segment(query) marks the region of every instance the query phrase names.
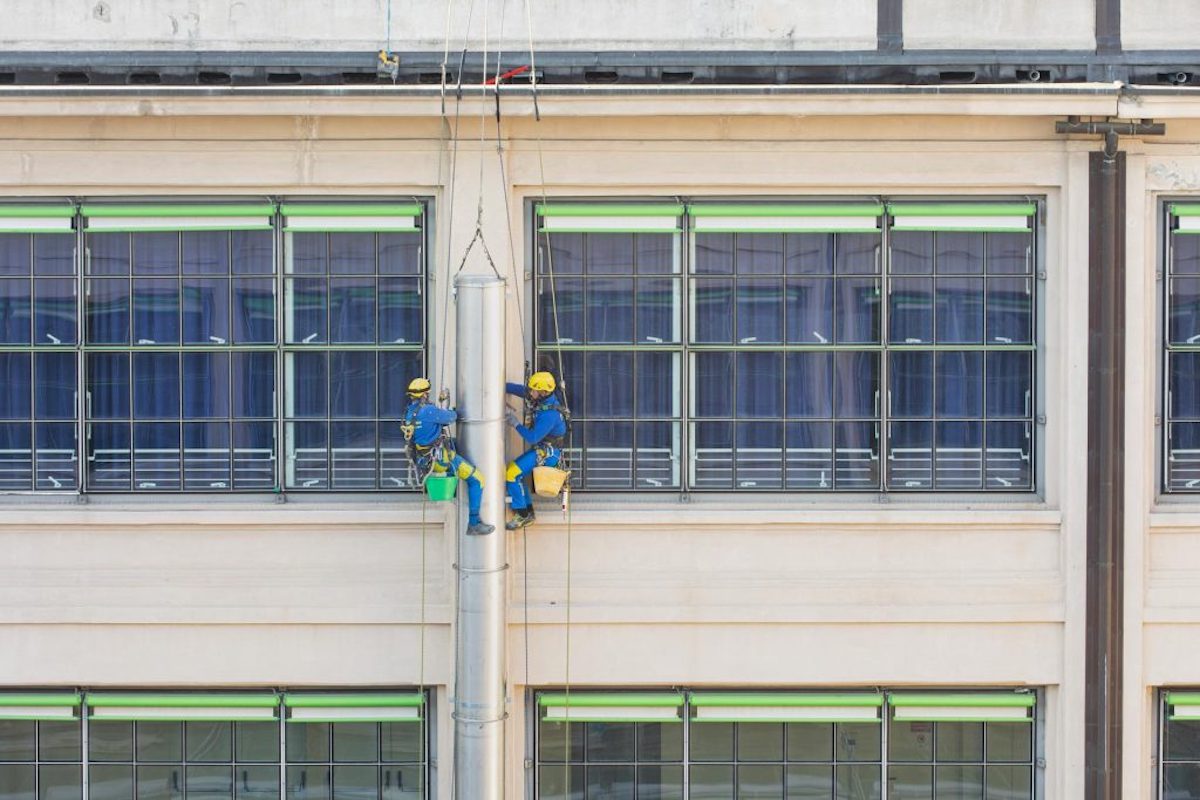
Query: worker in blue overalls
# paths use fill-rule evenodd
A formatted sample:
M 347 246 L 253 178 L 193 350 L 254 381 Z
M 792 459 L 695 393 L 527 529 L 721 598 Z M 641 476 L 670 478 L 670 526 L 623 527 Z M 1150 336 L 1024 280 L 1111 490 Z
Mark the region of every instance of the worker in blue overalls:
M 408 384 L 407 393 L 410 401 L 405 413 L 402 429 L 408 444 L 408 455 L 422 478 L 428 474 L 442 475 L 451 470 L 468 488 L 469 526 L 466 532 L 471 535 L 491 534 L 495 527 L 480 520 L 483 478 L 473 465 L 456 452 L 455 442 L 445 429 L 458 419 L 457 411 L 432 404 L 429 399 L 431 385 L 427 378 L 417 377 Z
M 515 383 L 506 383 L 506 390 L 510 394 L 527 398 L 532 407 L 532 424 L 530 428 L 510 410 L 506 414 L 506 421 L 531 448 L 508 464 L 506 474 L 506 486 L 514 516 L 506 525 L 506 529 L 515 530 L 529 525 L 534 519 L 534 512 L 526 483 L 528 477 L 536 466 L 558 466 L 562 455 L 561 447 L 568 430 L 564 407 L 556 393 L 556 381 L 551 373 L 542 371 L 531 374 L 525 387 Z

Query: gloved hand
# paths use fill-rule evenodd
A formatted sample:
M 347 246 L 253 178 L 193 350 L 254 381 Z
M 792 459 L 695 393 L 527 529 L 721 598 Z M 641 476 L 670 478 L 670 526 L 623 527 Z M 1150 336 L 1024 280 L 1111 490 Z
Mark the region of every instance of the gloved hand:
M 523 423 L 522 420 L 512 411 L 506 409 L 505 416 L 506 424 L 514 428 Z

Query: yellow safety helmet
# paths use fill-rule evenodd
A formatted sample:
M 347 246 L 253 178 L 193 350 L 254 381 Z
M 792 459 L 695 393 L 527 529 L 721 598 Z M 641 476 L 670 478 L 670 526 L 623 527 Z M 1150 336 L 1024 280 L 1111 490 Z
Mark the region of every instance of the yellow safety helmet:
M 408 384 L 407 391 L 408 396 L 414 398 L 429 393 L 431 389 L 431 383 L 427 378 L 419 377 L 414 379 Z
M 532 374 L 528 380 L 527 385 L 530 390 L 552 393 L 556 388 L 556 383 L 554 377 L 548 372 L 540 371 Z

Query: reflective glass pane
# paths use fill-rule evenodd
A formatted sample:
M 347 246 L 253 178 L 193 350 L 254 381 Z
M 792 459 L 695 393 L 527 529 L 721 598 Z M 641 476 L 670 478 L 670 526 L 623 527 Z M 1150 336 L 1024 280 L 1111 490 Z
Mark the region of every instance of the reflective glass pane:
M 897 278 L 892 280 L 890 287 L 889 328 L 889 341 L 897 344 L 914 343 L 927 343 L 932 341 L 934 316 L 933 311 L 933 281 L 925 278 Z
M 79 761 L 82 755 L 82 725 L 78 720 L 64 721 L 44 720 L 38 724 L 38 756 L 40 761 Z
M 130 237 L 128 233 L 88 233 L 86 238 L 87 256 L 85 260 L 88 275 L 120 276 L 130 274 Z
M 182 271 L 184 275 L 228 275 L 230 271 L 230 231 L 185 231 L 181 233 Z
M 611 723 L 591 722 L 586 724 L 586 752 L 588 762 L 622 762 L 633 761 L 635 757 L 635 742 L 636 724 L 631 722 L 617 722 Z
M 231 354 L 232 362 L 232 396 L 233 417 L 245 417 L 268 418 L 275 416 L 275 354 L 271 352 L 240 352 Z M 296 354 L 303 364 L 313 355 L 319 363 L 317 370 L 323 372 L 323 354 Z M 324 389 L 306 382 L 302 388 L 311 391 L 319 391 L 322 409 Z
M 889 385 L 888 389 L 890 412 L 893 417 L 931 417 L 933 412 L 933 375 L 934 353 L 925 351 L 893 351 L 889 356 Z
M 1029 274 L 1032 270 L 1031 246 L 1032 236 L 1028 233 L 987 233 L 987 272 L 994 274 Z
M 635 354 L 636 378 L 636 409 L 638 418 L 668 417 L 677 416 L 680 380 L 678 373 L 679 354 L 669 352 L 640 352 Z M 608 380 L 619 380 L 621 375 L 615 374 Z
M 334 274 L 372 274 L 376 272 L 376 235 L 372 232 L 335 232 L 329 234 L 330 262 L 330 272 Z
M 31 235 L 27 233 L 0 233 L 0 276 L 27 276 L 31 274 L 32 266 L 32 248 Z
M 36 388 L 35 393 L 35 416 L 39 419 L 73 419 L 75 415 L 75 399 L 77 391 L 76 353 L 42 352 L 34 356 Z
M 362 723 L 336 723 L 332 724 L 333 738 L 333 760 L 339 762 L 358 762 L 377 761 L 379 757 L 378 725 L 372 721 Z
M 371 766 L 336 766 L 333 770 L 333 800 L 359 800 L 364 797 L 373 798 L 378 796 L 378 768 Z
M 936 414 L 940 417 L 965 418 L 977 418 L 982 416 L 983 406 L 983 353 L 976 351 L 959 352 L 941 351 L 936 354 Z
M 695 247 L 695 263 L 692 270 L 695 275 L 719 275 L 732 274 L 734 270 L 734 233 L 694 233 Z
M 0 344 L 30 344 L 32 308 L 31 284 L 28 278 L 15 278 L 11 279 L 0 279 Z
M 881 796 L 882 792 L 879 766 L 863 765 L 838 765 L 835 770 L 835 800 L 878 800 Z
M 833 761 L 833 723 L 790 723 L 786 725 L 787 751 L 787 761 L 816 762 Z
M 985 358 L 986 380 L 986 415 L 990 418 L 1017 418 L 1030 416 L 1032 412 L 1032 354 L 1020 352 L 1001 352 L 988 352 Z
M 378 302 L 379 325 L 378 338 L 380 342 L 397 344 L 422 342 L 423 308 L 421 293 L 421 285 L 418 279 L 402 278 L 398 279 L 379 279 Z
M 178 722 L 137 722 L 136 727 L 136 752 L 138 761 L 181 761 L 183 754 L 183 724 Z
M 702 352 L 693 354 L 693 413 L 699 417 L 732 417 L 734 412 L 734 398 L 735 388 L 733 378 L 734 354 L 727 352 Z
M 134 427 L 133 477 L 135 489 L 179 490 L 181 484 L 180 463 L 180 441 L 181 431 L 179 423 L 136 423 Z
M 585 235 L 587 270 L 589 274 L 630 274 L 634 272 L 633 233 L 590 233 Z
M 1169 326 L 1169 342 L 1174 343 L 1193 343 L 1200 342 L 1200 277 L 1171 278 L 1168 304 Z
M 137 352 L 133 354 L 134 403 L 134 419 L 167 419 L 180 417 L 180 390 L 179 357 L 177 353 Z
M 89 721 L 88 760 L 105 762 L 118 761 L 129 761 L 133 759 L 133 723 L 114 721 Z
M 889 760 L 908 762 L 929 762 L 933 761 L 934 733 L 935 723 L 923 721 L 899 721 L 894 719 L 890 722 L 889 733 Z
M 652 488 L 669 488 L 679 485 L 679 425 L 675 422 L 638 422 L 636 426 L 636 448 L 635 461 L 637 486 Z
M 784 234 L 784 256 L 785 272 L 790 275 L 832 275 L 834 268 L 834 235 L 826 233 Z
M 633 485 L 633 478 L 635 454 L 633 439 L 634 424 L 628 422 L 590 422 L 576 425 L 573 437 L 576 447 L 586 447 L 583 464 L 584 482 L 589 489 L 613 489 L 628 488 Z
M 26 491 L 32 488 L 33 476 L 32 426 L 26 422 L 18 423 L 0 423 L 0 489 Z
M 1001 343 L 1032 343 L 1032 278 L 995 278 L 987 280 L 987 341 Z
M 420 275 L 422 267 L 421 258 L 422 233 L 417 232 L 378 233 L 378 270 L 380 274 L 401 275 Z
M 838 417 L 873 417 L 879 413 L 879 356 L 875 353 L 839 352 L 834 355 L 834 414 Z
M 387 762 L 417 762 L 421 760 L 423 751 L 422 738 L 423 732 L 421 724 L 403 723 L 380 723 L 381 760 Z
M 188 761 L 209 762 L 226 762 L 232 759 L 233 724 L 229 722 L 209 722 L 185 722 L 186 752 Z
M 835 726 L 835 752 L 837 760 L 853 762 L 877 761 L 881 758 L 882 748 L 881 742 L 882 726 L 876 723 L 840 723 Z
M 918 489 L 931 488 L 933 484 L 933 424 L 929 422 L 905 422 L 898 421 L 889 423 L 888 484 L 893 489 Z
M 294 279 L 287 282 L 287 307 L 285 320 L 286 340 L 291 343 L 318 343 L 327 341 L 326 325 L 327 317 L 327 287 L 325 279 Z
M 233 794 L 232 768 L 228 765 L 219 766 L 187 766 L 185 776 L 187 797 L 192 798 L 205 798 L 205 800 L 232 800 Z
M 276 800 L 279 796 L 280 772 L 278 766 L 255 766 L 237 765 L 235 772 L 235 782 L 234 786 L 236 797 L 240 800 Z
M 184 352 L 182 356 L 182 378 L 183 382 L 182 399 L 183 417 L 189 419 L 214 418 L 224 418 L 229 416 L 230 365 L 230 354 L 218 352 Z
M 230 337 L 229 280 L 220 278 L 185 278 L 182 283 L 183 309 L 182 317 L 184 342 L 190 344 L 228 344 Z
M 128 281 L 121 279 L 98 280 L 88 280 L 88 295 L 86 304 L 87 340 L 93 344 L 129 344 L 130 307 L 130 287 Z
M 983 280 L 976 278 L 942 278 L 936 281 L 935 315 L 936 323 L 935 340 L 942 343 L 980 343 L 983 339 Z
M 286 732 L 287 748 L 287 761 L 292 762 L 318 762 L 331 760 L 331 723 L 300 723 L 291 725 Z
M 0 352 L 0 419 L 29 419 L 32 415 L 32 400 L 33 392 L 31 367 L 32 363 L 31 355 L 27 353 Z
M 381 800 L 414 800 L 424 797 L 422 783 L 422 768 L 416 765 L 404 767 L 398 766 L 390 766 L 381 768 Z
M 76 315 L 77 311 L 76 281 L 72 278 L 50 278 L 34 280 L 34 298 L 33 343 L 46 345 L 73 344 L 77 341 Z
M 233 340 L 235 344 L 271 343 L 275 342 L 275 296 L 273 280 L 260 278 L 244 279 L 234 279 L 232 286 L 232 322 Z
M 873 343 L 879 341 L 880 329 L 879 308 L 880 292 L 878 279 L 872 278 L 839 278 L 836 283 L 835 312 L 836 338 L 839 343 Z
M 538 757 L 541 762 L 562 762 L 567 759 L 568 749 L 571 761 L 582 761 L 584 757 L 584 746 L 586 723 L 571 724 L 552 722 L 539 722 L 538 733 Z
M 689 800 L 729 800 L 736 797 L 735 773 L 733 765 L 692 765 L 689 771 Z
M 33 234 L 34 252 L 34 275 L 54 275 L 63 276 L 75 274 L 75 256 L 76 240 L 74 235 L 60 234 Z
M 828 418 L 832 416 L 833 402 L 833 355 L 828 353 L 797 352 L 785 354 L 786 416 L 790 418 Z
M 538 279 L 538 309 L 539 341 L 549 343 L 584 343 L 584 280 L 556 276 L 552 281 L 549 277 Z
M 603 278 L 588 280 L 587 285 L 587 339 L 589 343 L 632 343 L 634 339 L 634 283 L 632 279 Z
M 984 265 L 984 254 L 985 234 L 980 232 L 953 232 L 944 231 L 936 233 L 936 269 L 939 274 L 970 275 L 982 274 Z
M 835 475 L 836 487 L 843 489 L 877 489 L 880 482 L 880 435 L 876 422 L 838 422 L 834 427 L 834 445 L 836 449 Z
M 288 365 L 288 391 L 284 391 L 287 408 L 286 417 L 327 417 L 327 389 L 329 380 L 327 354 L 320 352 L 297 352 L 285 354 Z
M 676 261 L 675 254 L 677 238 L 675 234 L 659 233 L 641 233 L 634 236 L 636 268 L 637 273 L 642 275 L 653 274 L 669 274 L 676 271 Z
M 1012 722 L 988 722 L 986 726 L 986 758 L 989 763 L 1004 762 L 1028 762 L 1032 760 L 1032 729 L 1029 724 Z M 1200 748 L 1191 752 L 1188 758 L 1200 758 Z M 1195 726 L 1196 733 L 1200 736 L 1200 723 L 1186 723 Z
M 1170 236 L 1171 260 L 1171 273 L 1176 274 L 1200 274 L 1200 237 L 1188 234 Z
M 335 421 L 330 426 L 331 436 L 332 478 L 334 488 L 359 489 L 376 488 L 378 446 L 376 435 L 376 424 L 372 422 L 355 422 Z
M 976 421 L 940 421 L 935 425 L 936 447 L 936 484 L 938 488 L 953 489 L 973 489 L 982 487 L 984 470 L 983 423 Z
M 374 417 L 376 412 L 375 353 L 367 351 L 351 351 L 330 353 L 330 375 L 331 415 L 335 417 L 346 417 L 357 418 Z
M 89 800 L 134 800 L 134 787 L 132 766 L 124 765 L 90 764 L 88 794 Z
M 926 275 L 933 273 L 934 255 L 934 233 L 926 231 L 892 231 L 890 235 L 891 258 L 890 271 L 896 275 Z
M 789 278 L 786 283 L 786 302 L 787 342 L 792 343 L 830 343 L 834 337 L 833 311 L 834 307 L 834 281 L 826 278 Z
M 741 488 L 783 488 L 783 425 L 775 423 L 738 423 L 735 428 L 737 486 Z
M 407 406 L 406 388 L 409 381 L 415 376 L 422 373 L 422 354 L 418 352 L 379 352 L 378 357 L 378 408 L 380 417 L 392 419 L 401 419 Z
M 272 722 L 234 722 L 236 748 L 235 757 L 238 762 L 269 762 L 278 760 L 279 752 L 279 732 L 277 723 Z
M 735 269 L 738 274 L 760 274 L 777 275 L 782 272 L 783 262 L 783 235 L 772 233 L 736 233 Z
M 0 720 L 0 761 L 33 761 L 36 757 L 36 722 L 29 720 Z
M 585 800 L 585 768 L 581 766 L 572 766 L 554 765 L 541 767 L 538 776 L 538 792 L 539 800 Z
M 74 489 L 77 485 L 78 479 L 76 469 L 78 460 L 77 431 L 75 424 L 71 423 L 39 423 L 35 425 L 35 440 L 37 451 L 37 489 Z
M 660 279 L 641 279 L 637 281 L 637 296 L 636 327 L 637 341 L 653 343 L 675 342 L 679 341 L 679 328 L 678 324 L 679 308 L 679 283 L 677 279 L 664 278 Z
M 272 422 L 259 422 L 255 423 L 236 423 L 232 424 L 234 455 L 234 488 L 259 489 L 268 489 L 276 486 L 275 472 L 275 428 Z
M 784 360 L 782 352 L 737 352 L 735 364 L 736 370 L 735 390 L 737 418 L 766 418 L 777 419 L 783 417 Z
M 737 767 L 737 798 L 745 798 L 783 800 L 784 794 L 783 767 L 779 765 L 750 765 L 742 764 Z
M 985 426 L 985 437 L 986 447 L 985 462 L 988 488 L 999 488 L 1026 489 L 1032 487 L 1032 431 L 1030 422 L 988 422 Z
M 269 275 L 275 273 L 274 258 L 274 230 L 252 230 L 248 231 L 231 231 L 232 270 L 235 275 Z
M 733 335 L 733 285 L 731 280 L 721 280 L 702 279 L 693 281 L 693 340 L 697 343 L 731 343 Z
M 539 274 L 559 276 L 584 274 L 584 253 L 583 234 L 577 233 L 542 234 L 540 245 Z
M 75 256 L 76 240 L 74 235 L 56 234 L 33 234 L 34 252 L 34 274 L 41 276 L 66 276 L 75 274 Z
M 173 279 L 135 279 L 133 283 L 133 335 L 135 345 L 179 343 L 179 284 Z
M 1032 769 L 1028 766 L 989 766 L 986 770 L 985 800 L 1031 800 L 1033 796 L 1032 781 Z M 1166 780 L 1168 790 L 1164 797 L 1200 797 L 1200 774 L 1197 774 L 1190 783 L 1192 795 L 1185 794 L 1177 795 L 1170 792 L 1175 788 L 1169 776 Z M 1165 768 L 1167 775 L 1173 769 L 1173 765 L 1169 765 Z
M 324 422 L 295 422 L 287 425 L 291 451 L 289 455 L 288 474 L 288 486 L 314 489 L 327 488 L 329 479 L 328 425 Z
M 285 244 L 287 255 L 286 271 L 290 274 L 309 275 L 320 275 L 327 274 L 329 270 L 329 258 L 328 235 L 324 233 L 304 232 L 293 232 L 286 235 Z
M 960 765 L 940 765 L 935 768 L 935 789 L 938 800 L 984 800 L 984 775 L 982 766 Z
M 372 343 L 376 341 L 376 317 L 375 278 L 332 278 L 330 282 L 329 311 L 330 341 L 338 343 Z M 394 313 L 394 309 L 389 308 L 386 313 Z M 391 301 L 396 302 L 401 299 L 392 297 Z
M 836 234 L 836 272 L 841 275 L 854 274 L 877 274 L 879 270 L 879 259 L 878 255 L 881 239 L 878 233 L 855 234 L 851 233 Z
M 786 448 L 785 455 L 786 480 L 788 488 L 805 490 L 833 488 L 834 458 L 833 424 L 821 422 L 817 423 L 793 423 L 785 425 Z
M 782 723 L 742 723 L 737 726 L 737 757 L 739 761 L 782 761 L 784 752 L 784 727 Z
M 787 767 L 785 779 L 788 800 L 828 800 L 833 797 L 834 781 L 833 777 L 834 767 L 827 765 L 792 765 Z
M 186 423 L 182 426 L 183 434 L 183 444 L 184 488 L 198 490 L 230 488 L 231 484 L 230 426 L 226 421 L 212 423 Z
M 587 385 L 586 407 L 591 418 L 615 417 L 622 418 L 632 417 L 634 410 L 634 354 L 629 352 L 595 352 L 586 354 Z
M 36 796 L 36 778 L 35 767 L 31 764 L 0 764 L 0 800 L 39 800 Z
M 90 353 L 87 358 L 87 370 L 88 418 L 99 419 L 126 418 L 130 417 L 130 388 L 129 355 L 124 353 Z
M 683 787 L 683 766 L 652 766 L 640 765 L 637 772 L 638 800 L 684 800 Z
M 713 723 L 697 723 L 690 726 L 690 757 L 692 761 L 732 761 L 734 757 L 735 723 L 711 722 Z
M 1200 353 L 1172 353 L 1168 355 L 1169 363 L 1168 394 L 1169 401 L 1168 408 L 1171 419 L 1200 419 Z
M 888 794 L 889 800 L 934 800 L 934 792 L 933 771 L 932 767 L 894 764 L 888 767 Z
M 329 800 L 332 785 L 332 771 L 330 767 L 322 765 L 296 766 L 289 765 L 287 769 L 287 795 L 290 800 Z
M 172 231 L 155 231 L 153 232 L 135 232 L 131 234 L 133 275 L 175 275 L 179 273 L 179 234 Z
M 742 344 L 759 344 L 778 343 L 783 341 L 783 320 L 784 298 L 783 285 L 778 279 L 766 278 L 755 279 L 739 278 L 736 287 L 736 301 L 735 340 Z
M 651 761 L 673 762 L 682 760 L 683 752 L 683 725 L 675 723 L 637 723 L 637 759 L 642 762 Z
M 936 743 L 936 759 L 941 762 L 981 762 L 983 758 L 983 740 L 984 728 L 983 723 L 967 722 L 941 722 L 937 724 Z

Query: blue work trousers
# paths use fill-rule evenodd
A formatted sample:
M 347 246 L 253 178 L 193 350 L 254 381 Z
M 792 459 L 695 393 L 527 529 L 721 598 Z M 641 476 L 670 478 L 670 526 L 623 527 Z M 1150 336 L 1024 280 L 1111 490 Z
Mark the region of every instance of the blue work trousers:
M 469 517 L 469 524 L 473 525 L 480 522 L 480 511 L 482 496 L 483 480 L 474 466 L 460 455 L 449 449 L 442 449 L 438 455 L 433 459 L 431 472 L 435 475 L 449 473 L 453 474 L 466 484 L 468 495 Z
M 561 454 L 558 448 L 546 445 L 525 452 L 508 464 L 506 475 L 506 489 L 511 502 L 511 507 L 514 512 L 524 511 L 530 508 L 531 501 L 526 483 L 535 466 L 558 466 Z

